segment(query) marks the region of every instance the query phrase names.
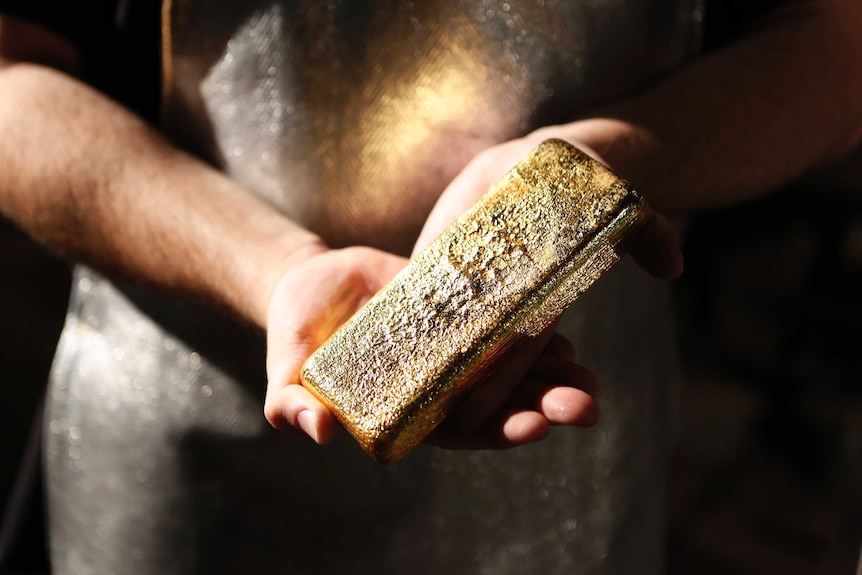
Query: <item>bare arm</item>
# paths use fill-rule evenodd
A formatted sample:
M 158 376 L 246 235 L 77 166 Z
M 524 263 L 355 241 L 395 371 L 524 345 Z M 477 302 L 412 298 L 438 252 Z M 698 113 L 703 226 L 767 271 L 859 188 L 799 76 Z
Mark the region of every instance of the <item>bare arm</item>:
M 628 179 L 660 209 L 669 213 L 681 213 L 741 202 L 769 192 L 812 169 L 839 157 L 862 139 L 862 4 L 859 0 L 798 0 L 771 14 L 743 39 L 694 62 L 636 97 L 591 114 L 573 123 L 542 128 L 524 137 L 490 148 L 475 158 L 447 188 L 426 223 L 416 247 L 421 248 L 480 197 L 494 181 L 535 145 L 549 137 L 563 138 L 591 152 Z M 682 263 L 666 221 L 660 218 L 632 253 L 643 267 L 664 278 L 679 275 Z
M 740 202 L 766 193 L 847 152 L 862 135 L 862 2 L 857 0 L 799 0 L 773 12 L 743 39 L 711 54 L 635 98 L 605 111 L 598 116 L 562 128 L 568 136 L 593 147 L 601 156 L 644 190 L 658 207 L 670 212 L 681 212 Z
M 264 328 L 270 293 L 277 279 L 294 263 L 324 248 L 316 236 L 299 227 L 207 165 L 172 146 L 144 121 L 68 74 L 42 63 L 74 71 L 77 59 L 74 49 L 57 36 L 24 22 L 5 17 L 0 22 L 0 170 L 0 209 L 30 234 L 63 255 L 228 308 Z

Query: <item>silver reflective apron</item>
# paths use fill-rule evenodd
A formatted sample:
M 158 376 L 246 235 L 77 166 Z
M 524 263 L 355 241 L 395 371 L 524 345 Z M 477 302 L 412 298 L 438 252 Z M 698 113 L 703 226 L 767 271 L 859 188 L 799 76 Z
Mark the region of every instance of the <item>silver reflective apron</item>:
M 394 468 L 375 465 L 345 436 L 323 449 L 296 435 L 272 432 L 262 417 L 264 351 L 259 337 L 212 312 L 131 286 L 118 286 L 83 268 L 77 271 L 69 313 L 54 368 L 48 402 L 46 452 L 52 556 L 56 573 L 494 573 L 656 573 L 661 569 L 664 466 L 668 447 L 669 385 L 675 372 L 666 286 L 623 264 L 600 281 L 567 315 L 563 329 L 576 343 L 580 361 L 595 371 L 603 382 L 601 423 L 591 430 L 555 429 L 546 442 L 506 452 L 445 452 L 422 447 Z M 431 206 L 449 181 L 479 151 L 543 125 L 564 122 L 645 87 L 696 50 L 702 8 L 699 1 L 623 0 L 234 1 L 172 0 L 164 8 L 165 80 L 163 128 L 177 142 L 208 160 L 334 246 L 361 244 L 407 253 Z
M 167 46 L 164 127 L 180 141 L 215 162 L 240 181 L 337 246 L 363 243 L 407 252 L 436 196 L 472 156 L 492 144 L 516 137 L 540 125 L 572 120 L 578 112 L 641 88 L 689 52 L 696 39 L 692 3 L 620 0 L 556 1 L 323 1 L 318 0 L 218 2 L 173 0 Z

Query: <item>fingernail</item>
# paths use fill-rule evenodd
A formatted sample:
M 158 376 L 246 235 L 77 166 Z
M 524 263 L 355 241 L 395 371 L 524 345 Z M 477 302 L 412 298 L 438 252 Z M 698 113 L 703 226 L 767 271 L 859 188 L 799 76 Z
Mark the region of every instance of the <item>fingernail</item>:
M 314 414 L 311 410 L 302 410 L 297 416 L 297 423 L 301 430 L 306 433 L 309 437 L 317 443 L 319 443 L 318 432 Z

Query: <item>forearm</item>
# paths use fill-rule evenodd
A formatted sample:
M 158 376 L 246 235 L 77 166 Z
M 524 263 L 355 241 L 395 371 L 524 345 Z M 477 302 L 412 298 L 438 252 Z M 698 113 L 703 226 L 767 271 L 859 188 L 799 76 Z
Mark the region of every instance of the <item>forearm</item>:
M 36 238 L 60 254 L 164 288 L 221 305 L 263 327 L 272 285 L 293 262 L 321 249 L 319 240 L 209 166 L 172 147 L 157 132 L 128 111 L 73 78 L 49 68 L 23 63 L 0 67 L 0 206 L 0 210 Z
M 746 38 L 706 57 L 637 97 L 605 111 L 601 115 L 565 126 L 566 135 L 590 146 L 652 199 L 655 205 L 668 212 L 680 212 L 739 202 L 761 195 L 845 153 L 862 135 L 862 5 L 858 0 L 798 1 L 777 12 Z

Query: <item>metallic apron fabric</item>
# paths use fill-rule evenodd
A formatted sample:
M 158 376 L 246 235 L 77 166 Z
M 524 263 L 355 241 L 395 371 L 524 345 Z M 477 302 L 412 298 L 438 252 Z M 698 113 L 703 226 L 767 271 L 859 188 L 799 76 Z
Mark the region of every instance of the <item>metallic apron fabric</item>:
M 627 263 L 614 269 L 567 314 L 563 329 L 576 342 L 580 359 L 603 379 L 602 421 L 594 430 L 556 429 L 544 443 L 506 452 L 445 452 L 421 446 L 396 467 L 378 467 L 345 435 L 322 449 L 299 436 L 271 431 L 262 416 L 264 351 L 261 339 L 215 313 L 131 286 L 113 284 L 85 268 L 77 271 L 68 318 L 53 370 L 46 422 L 46 456 L 52 560 L 55 573 L 505 573 L 653 573 L 661 570 L 664 466 L 667 452 L 674 359 L 666 288 Z M 175 0 L 165 6 L 165 130 L 182 145 L 204 157 L 335 246 L 361 243 L 406 253 L 433 202 L 449 180 L 480 150 L 545 124 L 569 120 L 593 106 L 638 90 L 696 50 L 702 2 L 646 0 L 281 1 Z

